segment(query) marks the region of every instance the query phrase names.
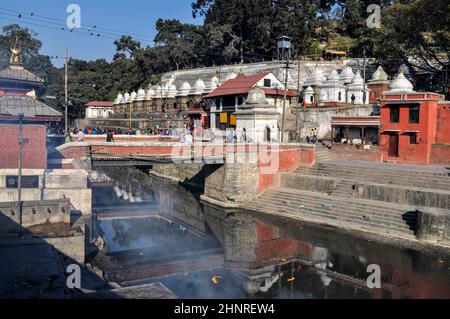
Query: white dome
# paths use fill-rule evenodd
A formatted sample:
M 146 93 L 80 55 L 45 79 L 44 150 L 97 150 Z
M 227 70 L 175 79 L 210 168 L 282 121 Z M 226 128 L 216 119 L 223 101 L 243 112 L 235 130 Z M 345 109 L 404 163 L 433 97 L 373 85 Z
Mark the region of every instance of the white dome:
M 165 89 L 164 91 L 167 98 L 174 98 L 177 94 L 178 92 L 176 86 L 173 84 L 168 84 Z
M 198 79 L 195 83 L 194 85 L 193 92 L 194 95 L 201 95 L 205 92 L 206 88 L 204 81 L 202 79 Z
M 343 70 L 340 74 L 340 79 L 346 84 L 351 83 L 355 76 L 351 67 L 347 67 L 343 69 Z
M 325 80 L 326 82 L 326 78 L 323 74 L 323 71 L 318 69 L 319 68 L 315 68 L 313 72 L 310 74 L 305 82 L 306 85 L 311 86 L 317 86 L 321 85 Z
M 337 71 L 338 70 L 333 70 L 329 76 L 327 81 L 323 83 L 322 87 L 342 87 L 343 85 L 343 84 Z
M 190 93 L 191 89 L 192 89 L 190 84 L 188 82 L 184 82 L 181 86 L 179 90 L 179 95 L 182 96 L 188 96 Z
M 130 100 L 130 95 L 127 91 L 124 96 L 124 102 L 129 102 Z
M 312 87 L 310 86 L 309 86 L 304 90 L 304 94 L 314 94 L 314 91 Z
M 134 91 L 133 91 L 130 96 L 131 101 L 134 101 L 136 99 L 137 95 L 138 94 Z
M 400 72 L 390 85 L 390 89 L 389 92 L 413 92 L 413 84 L 404 76 L 403 71 L 400 71 Z
M 375 72 L 374 72 L 372 76 L 372 80 L 375 81 L 381 80 L 384 81 L 388 80 L 388 76 L 386 72 L 385 72 L 381 66 L 379 66 Z
M 122 94 L 120 93 L 119 93 L 116 98 L 114 104 L 119 104 L 124 102 L 124 98 Z
M 144 100 L 146 95 L 146 93 L 144 89 L 140 88 L 137 93 L 136 101 L 137 100 Z
M 207 88 L 207 89 L 209 92 L 215 89 L 219 86 L 219 81 L 218 77 L 214 76 L 213 76 L 209 82 Z
M 162 98 L 162 87 L 163 86 L 159 85 L 155 87 L 155 94 L 156 98 Z
M 154 97 L 155 93 L 155 92 L 151 86 L 150 86 L 146 92 L 145 100 L 146 98 L 146 100 L 150 100 Z
M 351 83 L 351 84 L 348 85 L 349 88 L 355 90 L 364 89 L 364 82 L 363 78 L 362 78 L 359 70 L 358 70 Z

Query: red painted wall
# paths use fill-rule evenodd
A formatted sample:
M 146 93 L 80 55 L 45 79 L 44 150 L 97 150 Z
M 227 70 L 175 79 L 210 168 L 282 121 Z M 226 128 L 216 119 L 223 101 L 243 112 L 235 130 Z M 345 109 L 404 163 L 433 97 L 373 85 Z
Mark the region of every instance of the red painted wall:
M 24 145 L 22 154 L 23 162 L 23 168 L 34 169 L 43 169 L 47 168 L 46 128 L 42 125 L 23 125 L 23 137 L 29 141 Z M 0 124 L 0 168 L 18 168 L 18 161 L 19 147 L 18 142 L 19 126 L 14 124 Z
M 312 245 L 308 243 L 280 235 L 280 231 L 278 227 L 266 224 L 256 220 L 257 234 L 256 261 L 257 265 L 271 264 L 274 260 L 279 261 L 284 258 L 295 257 L 300 257 L 307 258 L 311 256 L 312 252 Z
M 430 164 L 439 165 L 450 165 L 450 144 L 435 144 L 431 146 L 431 151 Z
M 448 126 L 448 119 L 446 124 L 445 120 L 448 115 L 444 115 L 443 123 L 438 124 L 439 118 L 442 114 L 441 110 L 437 111 L 441 104 L 438 105 L 439 95 L 427 93 L 418 93 L 414 94 L 407 94 L 401 103 L 394 104 L 395 100 L 400 100 L 400 96 L 387 96 L 382 100 L 381 109 L 381 124 L 380 147 L 382 154 L 382 160 L 394 161 L 401 163 L 406 163 L 429 164 L 431 160 L 431 147 L 438 139 L 443 140 L 447 140 L 450 133 Z M 399 137 L 398 157 L 392 157 L 388 156 L 390 131 L 396 130 Z M 414 124 L 409 123 L 409 106 L 419 103 L 419 124 Z M 398 105 L 400 109 L 400 116 L 399 123 L 390 123 L 390 105 Z M 417 131 L 417 138 L 418 144 L 410 144 L 410 137 L 406 131 Z
M 437 113 L 437 126 L 436 139 L 435 143 L 444 144 L 450 144 L 450 102 L 448 103 L 444 103 L 438 104 Z

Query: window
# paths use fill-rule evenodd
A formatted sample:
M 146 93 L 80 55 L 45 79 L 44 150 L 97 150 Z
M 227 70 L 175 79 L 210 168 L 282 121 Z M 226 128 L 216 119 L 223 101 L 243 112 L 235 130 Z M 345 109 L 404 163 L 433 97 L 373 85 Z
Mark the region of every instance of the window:
M 343 92 L 339 91 L 338 96 L 338 101 L 341 101 L 342 97 L 342 93 Z
M 266 87 L 271 88 L 271 79 L 264 79 L 264 87 Z
M 409 123 L 412 124 L 418 124 L 419 122 L 419 106 L 413 106 L 409 108 Z
M 411 133 L 410 136 L 410 144 L 418 144 L 417 139 L 417 133 Z
M 390 107 L 390 122 L 393 123 L 399 123 L 399 119 L 400 111 L 399 107 L 395 106 L 391 106 L 393 107 Z

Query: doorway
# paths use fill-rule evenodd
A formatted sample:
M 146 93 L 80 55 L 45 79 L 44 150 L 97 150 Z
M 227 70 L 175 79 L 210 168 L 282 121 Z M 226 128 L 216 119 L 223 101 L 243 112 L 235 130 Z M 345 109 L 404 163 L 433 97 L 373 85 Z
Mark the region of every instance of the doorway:
M 397 134 L 390 134 L 389 137 L 389 146 L 388 155 L 391 157 L 398 157 L 398 149 L 399 135 Z
M 265 142 L 271 142 L 271 132 L 270 127 L 266 126 L 265 131 Z

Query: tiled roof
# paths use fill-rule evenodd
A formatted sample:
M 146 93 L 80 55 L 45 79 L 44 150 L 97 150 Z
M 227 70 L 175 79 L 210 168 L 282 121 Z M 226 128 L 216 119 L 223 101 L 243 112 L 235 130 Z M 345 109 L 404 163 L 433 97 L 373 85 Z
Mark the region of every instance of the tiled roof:
M 61 117 L 63 114 L 35 99 L 28 96 L 2 95 L 4 96 L 0 96 L 0 115 L 17 116 L 21 113 L 23 113 L 25 117 L 37 117 L 44 116 L 57 117 Z
M 34 82 L 42 84 L 44 83 L 44 80 L 25 69 L 21 66 L 10 66 L 0 71 L 0 81 L 3 80 L 13 80 L 30 82 Z
M 268 75 L 270 73 L 263 73 L 258 75 L 248 76 L 243 76 L 227 81 L 220 86 L 209 94 L 203 97 L 205 98 L 209 98 L 228 95 L 232 95 L 245 94 L 249 92 L 255 85 L 259 81 Z M 263 87 L 264 92 L 269 95 L 284 95 L 284 90 L 275 89 L 271 88 L 267 88 Z M 287 96 L 297 96 L 296 92 L 291 91 L 287 90 Z
M 254 85 L 263 78 L 269 74 L 267 73 L 264 73 L 251 76 L 243 76 L 232 79 L 227 81 L 221 85 L 216 89 L 209 94 L 204 97 L 209 98 L 214 97 L 228 95 L 244 94 L 249 92 Z
M 84 105 L 87 107 L 113 107 L 114 105 L 114 103 L 109 101 L 91 101 Z

